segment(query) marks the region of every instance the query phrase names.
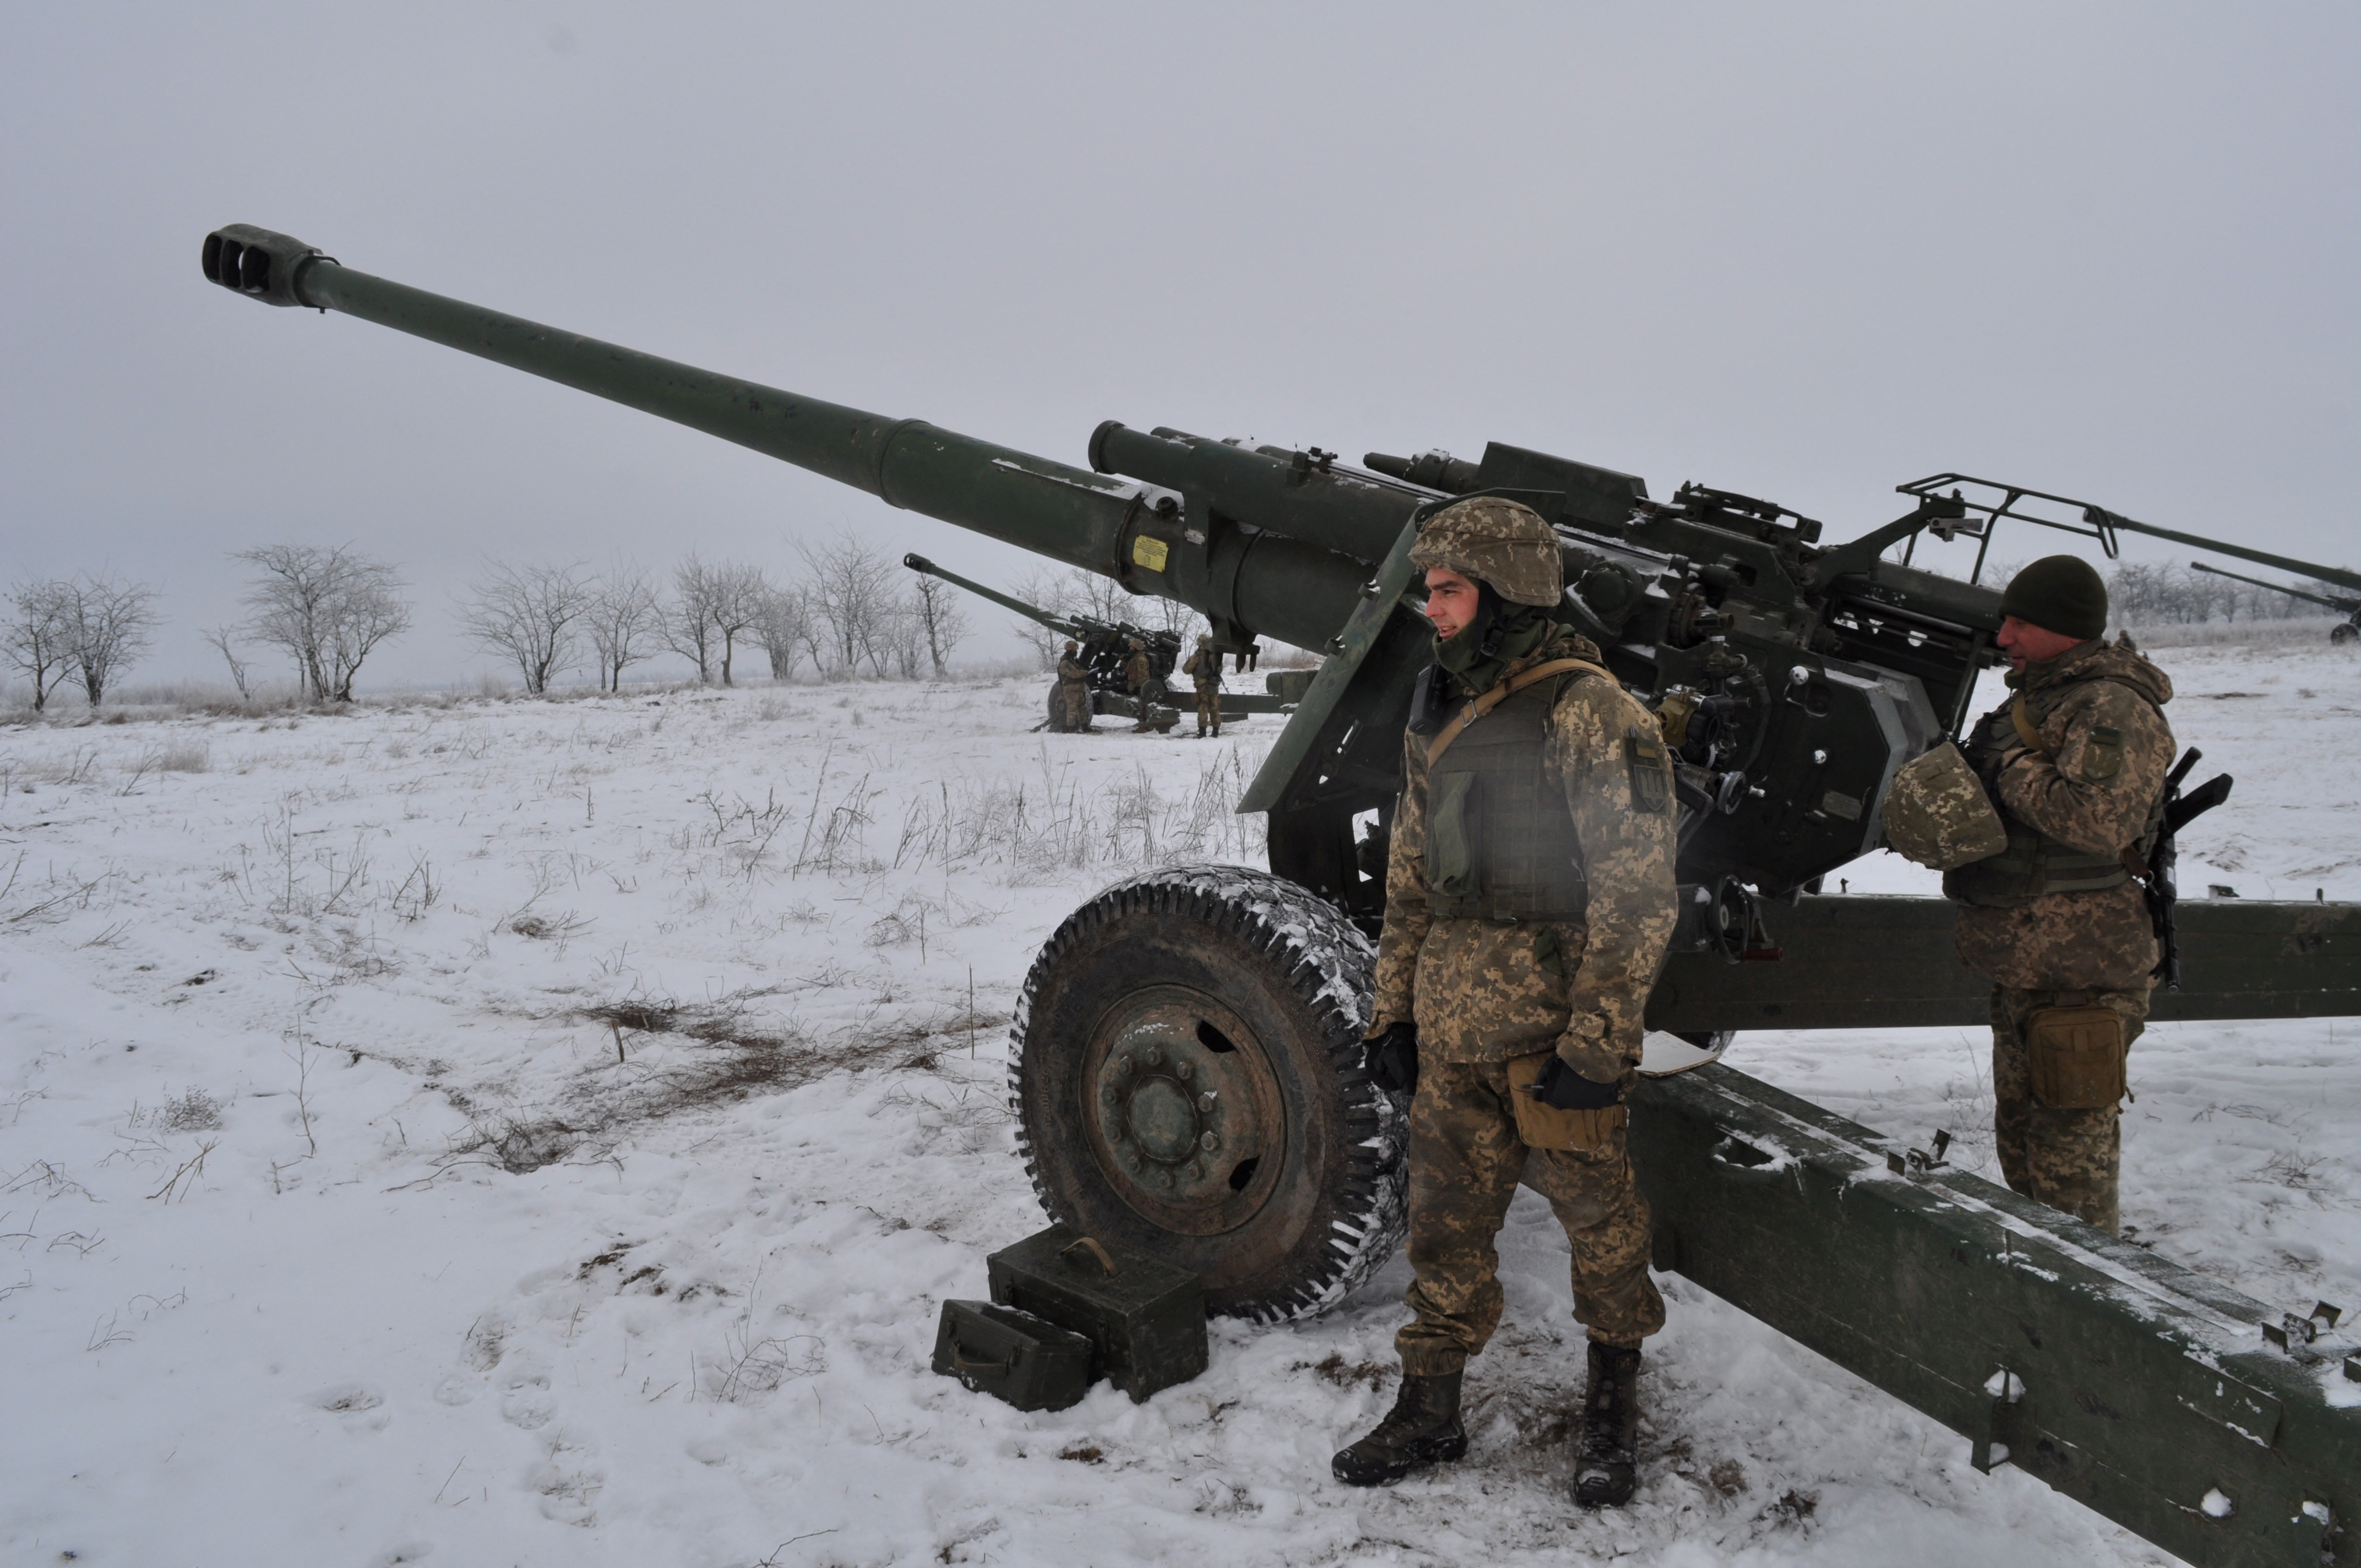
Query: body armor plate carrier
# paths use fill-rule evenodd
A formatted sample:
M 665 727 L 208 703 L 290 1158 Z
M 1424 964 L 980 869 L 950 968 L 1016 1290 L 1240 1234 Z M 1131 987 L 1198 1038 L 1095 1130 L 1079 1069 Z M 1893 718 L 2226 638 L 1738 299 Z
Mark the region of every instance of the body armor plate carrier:
M 1547 718 L 1567 679 L 1590 677 L 1568 672 L 1515 691 L 1454 738 L 1430 766 L 1426 872 L 1430 909 L 1436 918 L 1476 918 L 1504 922 L 1582 920 L 1587 905 L 1587 883 L 1580 866 L 1580 846 L 1564 791 L 1546 765 Z
M 2038 725 L 2080 682 L 2045 691 L 2031 701 L 2021 696 L 1982 718 L 1970 735 L 1969 761 L 1983 782 L 2007 833 L 2007 846 L 2000 853 L 1945 873 L 1944 895 L 1956 902 L 1989 908 L 2019 908 L 2048 894 L 2100 891 L 2118 886 L 2147 873 L 2147 859 L 2155 843 L 2161 820 L 2161 797 L 2152 804 L 2139 840 L 2114 855 L 2094 854 L 2053 837 L 2023 821 L 2002 802 L 1995 782 L 2001 759 L 2013 745 L 2023 744 L 2047 755 L 2047 748 L 2039 743 Z

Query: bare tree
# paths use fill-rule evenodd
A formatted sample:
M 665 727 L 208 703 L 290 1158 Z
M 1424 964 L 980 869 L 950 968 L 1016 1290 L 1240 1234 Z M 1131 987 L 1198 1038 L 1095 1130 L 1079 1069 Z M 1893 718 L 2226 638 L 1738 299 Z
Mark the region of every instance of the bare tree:
M 73 671 L 73 644 L 68 606 L 71 594 L 71 585 L 60 579 L 23 583 L 9 592 L 4 649 L 10 664 L 31 679 L 34 708 L 38 712 L 44 710 L 49 693 Z
M 725 563 L 708 565 L 693 553 L 675 572 L 675 601 L 663 622 L 666 645 L 696 663 L 700 681 L 710 685 L 718 666 L 721 685 L 731 685 L 734 649 L 738 641 L 757 626 L 772 590 L 761 570 L 750 565 Z
M 1115 578 L 1071 567 L 1066 575 L 1071 587 L 1071 598 L 1080 612 L 1101 620 L 1116 622 L 1131 620 L 1137 609 L 1136 598 Z
M 798 544 L 811 596 L 811 609 L 829 631 L 828 654 L 822 672 L 853 674 L 864 662 L 880 674 L 891 653 L 888 637 L 895 566 L 846 533 L 820 547 Z
M 488 576 L 470 587 L 471 597 L 463 607 L 462 626 L 470 637 L 485 649 L 509 656 L 516 663 L 528 695 L 545 695 L 551 677 L 575 663 L 580 623 L 591 609 L 597 589 L 578 565 L 516 567 L 492 561 L 487 564 Z
M 808 653 L 817 662 L 818 654 L 818 630 L 806 590 L 800 586 L 794 588 L 774 588 L 766 598 L 752 629 L 753 639 L 765 650 L 774 679 L 789 679 L 799 659 Z
M 664 619 L 655 590 L 643 569 L 631 565 L 619 565 L 610 569 L 598 583 L 584 618 L 599 663 L 601 690 L 620 691 L 620 676 L 629 664 L 645 658 L 652 643 L 661 641 Z
M 233 629 L 224 626 L 218 626 L 203 632 L 204 641 L 222 654 L 231 673 L 233 681 L 242 701 L 251 701 L 247 665 L 238 655 L 233 639 Z
M 892 595 L 883 612 L 881 632 L 872 654 L 873 674 L 907 680 L 917 679 L 926 661 L 926 641 L 914 595 Z
M 749 634 L 756 630 L 775 592 L 761 569 L 750 564 L 728 564 L 719 569 L 719 591 L 714 608 L 716 624 L 721 637 L 721 674 L 723 685 L 731 685 L 734 646 L 741 641 L 759 641 Z
M 254 614 L 243 629 L 252 637 L 283 649 L 294 659 L 305 695 L 315 701 L 350 702 L 353 680 L 367 656 L 379 644 L 410 628 L 411 606 L 396 595 L 403 582 L 393 565 L 361 554 L 350 544 L 324 550 L 314 546 L 272 545 L 235 553 L 235 557 L 258 567 L 261 574 L 242 600 Z
M 1078 574 L 1037 570 L 1019 580 L 1010 591 L 1012 596 L 1050 613 L 1062 616 L 1075 613 L 1079 608 L 1071 578 Z M 1046 672 L 1056 668 L 1064 637 L 1029 618 L 1011 623 L 1020 639 L 1034 652 L 1039 668 Z
M 918 575 L 910 608 L 938 680 L 948 674 L 948 656 L 970 631 L 967 619 L 950 585 L 926 574 Z
M 675 599 L 664 610 L 659 628 L 664 646 L 694 663 L 700 684 L 709 684 L 720 637 L 715 608 L 720 596 L 717 569 L 708 567 L 694 552 L 674 572 Z
M 62 603 L 72 663 L 91 707 L 97 707 L 113 678 L 147 650 L 159 619 L 153 608 L 154 591 L 147 587 L 113 578 L 80 575 L 63 585 Z

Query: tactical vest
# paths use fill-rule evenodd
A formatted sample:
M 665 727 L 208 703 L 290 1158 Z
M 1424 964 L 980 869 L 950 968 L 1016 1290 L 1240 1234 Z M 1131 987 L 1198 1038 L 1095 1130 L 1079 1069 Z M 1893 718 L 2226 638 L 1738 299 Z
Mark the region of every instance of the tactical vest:
M 1552 782 L 1546 767 L 1547 717 L 1568 679 L 1587 677 L 1558 675 L 1520 691 L 1460 732 L 1429 771 L 1425 870 L 1430 911 L 1437 918 L 1477 918 L 1505 922 L 1533 920 L 1579 921 L 1587 909 L 1587 883 L 1578 861 L 1581 848 L 1562 785 Z
M 2048 894 L 2103 891 L 2134 880 L 2133 858 L 2144 868 L 2155 843 L 2161 818 L 2161 794 L 2152 805 L 2140 838 L 2126 851 L 2113 855 L 2092 854 L 2024 822 L 2004 804 L 1994 784 L 2000 759 L 2008 749 L 2026 741 L 2013 711 L 2020 699 L 2026 704 L 2026 722 L 2036 731 L 2061 699 L 2085 682 L 2073 682 L 2023 698 L 2014 698 L 1981 719 L 1969 738 L 1968 760 L 1982 780 L 2007 833 L 2007 846 L 1998 854 L 1945 873 L 1944 894 L 1954 901 L 1984 907 L 2017 909 Z

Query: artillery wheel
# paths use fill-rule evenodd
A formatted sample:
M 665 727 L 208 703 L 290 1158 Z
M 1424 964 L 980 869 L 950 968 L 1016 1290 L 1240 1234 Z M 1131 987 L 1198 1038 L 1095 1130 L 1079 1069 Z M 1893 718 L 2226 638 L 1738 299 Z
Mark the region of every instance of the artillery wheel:
M 2332 628 L 2330 634 L 2332 644 L 2340 645 L 2349 643 L 2361 637 L 2361 627 L 2348 621 L 2338 624 Z
M 1059 733 L 1072 732 L 1067 722 L 1062 691 L 1060 684 L 1052 683 L 1047 704 L 1047 728 L 1050 732 Z
M 1050 1218 L 1201 1274 L 1210 1311 L 1268 1322 L 1323 1310 L 1363 1282 L 1391 1256 L 1405 1227 L 1404 1109 L 1367 1080 L 1359 1047 L 1375 958 L 1370 943 L 1334 907 L 1297 884 L 1262 871 L 1202 865 L 1151 872 L 1108 888 L 1066 919 L 1035 959 L 1014 1023 L 1010 1090 L 1020 1152 Z

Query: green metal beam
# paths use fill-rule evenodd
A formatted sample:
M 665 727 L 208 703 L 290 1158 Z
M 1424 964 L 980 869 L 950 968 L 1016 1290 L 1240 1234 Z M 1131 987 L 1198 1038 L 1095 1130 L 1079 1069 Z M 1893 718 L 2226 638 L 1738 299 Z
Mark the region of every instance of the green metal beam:
M 1926 1163 L 1893 1140 L 1722 1066 L 1642 1083 L 1633 1105 L 1631 1147 L 1657 1220 L 1656 1260 L 1968 1438 L 1980 1470 L 2005 1461 L 2200 1568 L 2314 1568 L 2361 1563 L 2361 1536 L 2339 1525 L 2361 1516 L 2361 1384 L 2352 1345 L 2288 1334 L 2279 1312 L 1986 1180 Z
M 1806 896 L 1792 907 L 1772 903 L 1763 912 L 1778 960 L 1730 964 L 1710 951 L 1673 955 L 1647 1008 L 1649 1026 L 1679 1031 L 1982 1025 L 1988 1021 L 1989 981 L 1959 965 L 1954 950 L 1955 906 L 1935 897 Z M 2361 1015 L 2361 904 L 2207 900 L 2179 905 L 2183 989 L 2152 993 L 2153 1021 Z

